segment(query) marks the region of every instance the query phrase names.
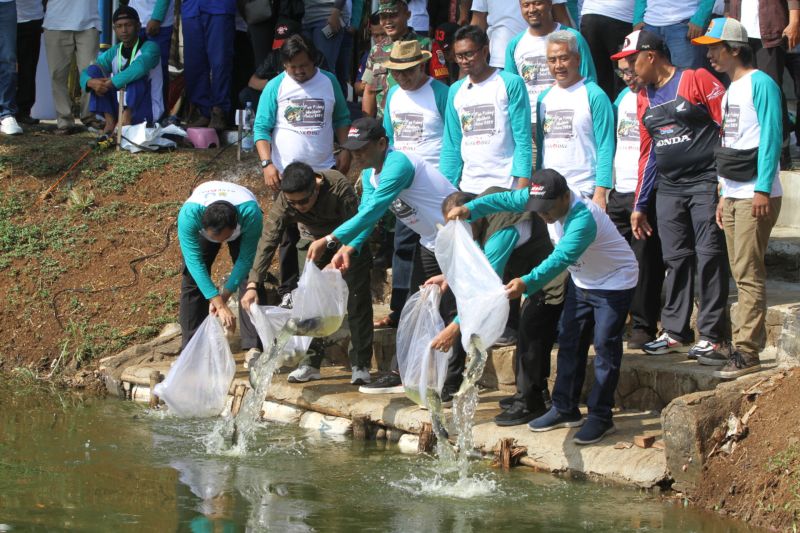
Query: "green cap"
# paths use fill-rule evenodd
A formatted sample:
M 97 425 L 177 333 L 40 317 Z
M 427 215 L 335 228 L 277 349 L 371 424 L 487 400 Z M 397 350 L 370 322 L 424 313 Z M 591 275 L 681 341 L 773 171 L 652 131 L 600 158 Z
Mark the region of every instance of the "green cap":
M 403 0 L 379 0 L 379 6 L 377 12 L 378 14 L 387 13 L 397 13 L 400 9 L 400 4 L 407 7 L 407 3 Z

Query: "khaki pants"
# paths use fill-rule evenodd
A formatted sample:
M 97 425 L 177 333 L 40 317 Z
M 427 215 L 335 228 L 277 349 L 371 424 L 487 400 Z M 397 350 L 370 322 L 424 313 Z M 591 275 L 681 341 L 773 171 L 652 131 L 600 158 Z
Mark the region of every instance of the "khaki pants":
M 770 234 L 779 216 L 782 198 L 770 198 L 770 215 L 764 219 L 756 219 L 751 215 L 752 200 L 725 198 L 723 206 L 723 224 L 731 270 L 738 289 L 738 304 L 732 319 L 732 332 L 734 345 L 740 351 L 756 355 L 762 350 L 766 339 L 765 321 L 766 315 L 766 270 L 764 258 Z
M 73 53 L 76 57 L 78 71 L 81 72 L 97 59 L 99 48 L 99 31 L 93 28 L 80 31 L 56 30 L 44 30 L 45 47 L 51 80 L 54 104 L 57 114 L 57 124 L 59 128 L 66 128 L 74 124 L 71 107 L 71 100 L 68 90 L 68 79 Z M 81 97 L 80 116 L 82 120 L 89 119 L 92 115 L 89 111 L 89 96 L 84 91 Z

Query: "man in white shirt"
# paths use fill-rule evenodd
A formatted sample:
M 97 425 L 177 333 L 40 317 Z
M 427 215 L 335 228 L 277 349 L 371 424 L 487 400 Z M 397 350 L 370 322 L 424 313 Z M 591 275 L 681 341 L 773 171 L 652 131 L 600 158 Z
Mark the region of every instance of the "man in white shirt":
M 476 25 L 487 31 L 490 41 L 490 57 L 489 64 L 494 67 L 502 69 L 505 65 L 505 55 L 508 44 L 513 37 L 526 30 L 528 25 L 521 14 L 518 3 L 514 0 L 473 0 L 471 25 Z M 553 0 L 553 18 L 558 22 L 565 25 L 570 25 L 570 18 L 566 8 L 566 0 Z
M 341 143 L 347 139 L 350 123 L 349 111 L 340 86 L 334 75 L 315 66 L 316 51 L 311 41 L 297 33 L 285 40 L 280 50 L 281 61 L 285 70 L 267 84 L 259 100 L 254 127 L 254 137 L 266 185 L 275 193 L 279 193 L 282 170 L 294 161 L 302 161 L 317 171 L 335 168 L 346 175 L 350 165 L 350 153 L 344 149 L 334 158 L 334 137 Z M 290 305 L 290 294 L 296 284 L 299 272 L 294 247 L 300 238 L 296 226 L 290 225 L 281 248 L 281 286 L 278 291 L 284 298 L 284 305 Z
M 17 23 L 16 27 L 17 35 L 16 43 L 17 51 L 17 66 L 18 64 L 16 99 L 17 108 L 16 117 L 19 124 L 35 124 L 39 122 L 30 116 L 31 110 L 35 102 L 36 90 L 36 71 L 40 55 L 42 26 L 44 15 L 44 8 L 41 0 L 17 0 Z
M 57 116 L 57 133 L 70 134 L 76 131 L 72 114 L 71 103 L 67 85 L 72 56 L 75 55 L 79 72 L 83 72 L 97 57 L 99 49 L 99 34 L 101 26 L 97 0 L 49 0 L 43 23 L 45 47 L 52 85 L 53 98 Z M 84 125 L 97 127 L 99 123 L 89 110 L 89 95 L 84 91 L 81 97 L 80 118 Z
M 614 74 L 615 66 L 609 57 L 618 51 L 619 45 L 632 30 L 632 25 L 634 6 L 634 0 L 585 0 L 582 7 L 580 27 L 581 33 L 588 43 L 594 64 L 597 70 L 597 83 L 605 91 L 609 98 L 613 99 L 625 87 L 621 79 Z
M 634 30 L 645 29 L 659 36 L 666 44 L 670 52 L 671 64 L 681 68 L 694 69 L 702 67 L 704 63 L 705 50 L 701 47 L 691 45 L 691 39 L 701 36 L 710 19 L 714 4 L 714 0 L 687 0 L 679 2 L 672 0 L 636 0 L 633 19 Z
M 0 131 L 7 135 L 14 135 L 21 134 L 22 130 L 15 119 L 16 109 L 16 43 L 17 19 L 16 6 L 14 0 L 0 0 Z
M 128 5 L 136 10 L 139 15 L 142 27 L 141 32 L 141 37 L 155 42 L 159 47 L 161 53 L 162 85 L 165 105 L 167 100 L 169 81 L 169 60 L 174 22 L 174 0 L 130 0 Z
M 530 104 L 526 87 L 522 77 L 492 68 L 488 63 L 489 45 L 486 33 L 476 25 L 460 28 L 454 38 L 455 57 L 465 77 L 450 87 L 445 120 L 445 129 L 440 166 L 441 172 L 455 185 L 464 191 L 479 194 L 491 187 L 516 188 L 527 187 L 532 165 Z
M 591 199 L 605 210 L 607 192 L 611 189 L 614 151 L 614 131 L 613 110 L 609 99 L 596 83 L 582 77 L 580 70 L 581 59 L 576 37 L 572 32 L 561 30 L 548 35 L 547 56 L 548 66 L 557 83 L 539 95 L 537 106 L 537 145 L 541 147 L 537 155 L 537 169 L 554 169 L 564 176 L 573 192 L 585 198 Z
M 409 26 L 419 35 L 424 36 L 428 36 L 430 29 L 430 19 L 426 0 L 408 0 L 408 6 L 411 16 L 409 20 Z

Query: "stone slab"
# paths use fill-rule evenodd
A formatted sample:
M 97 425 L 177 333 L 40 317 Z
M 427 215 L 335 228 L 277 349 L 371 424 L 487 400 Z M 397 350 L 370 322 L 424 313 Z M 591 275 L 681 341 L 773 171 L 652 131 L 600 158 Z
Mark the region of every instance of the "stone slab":
M 543 433 L 532 433 L 524 426 L 500 428 L 491 421 L 500 411 L 497 401 L 505 394 L 495 391 L 482 393 L 476 413 L 473 435 L 476 448 L 489 453 L 502 438 L 515 438 L 519 445 L 528 446 L 529 454 L 544 469 L 554 472 L 569 472 L 641 487 L 653 487 L 668 478 L 664 450 L 632 448 L 618 450 L 613 447 L 619 441 L 633 441 L 634 436 L 644 433 L 660 435 L 660 420 L 658 414 L 637 412 L 623 412 L 616 415 L 617 434 L 596 445 L 581 447 L 572 443 L 571 437 L 575 430 L 559 430 Z M 301 384 L 289 384 L 283 376 L 275 376 L 269 396 L 272 400 L 332 416 L 348 418 L 367 416 L 372 422 L 418 434 L 423 423 L 430 421 L 430 415 L 401 394 L 365 395 L 349 384 L 349 376 L 345 371 L 335 368 L 323 368 L 323 380 Z M 446 410 L 448 418 L 452 415 Z

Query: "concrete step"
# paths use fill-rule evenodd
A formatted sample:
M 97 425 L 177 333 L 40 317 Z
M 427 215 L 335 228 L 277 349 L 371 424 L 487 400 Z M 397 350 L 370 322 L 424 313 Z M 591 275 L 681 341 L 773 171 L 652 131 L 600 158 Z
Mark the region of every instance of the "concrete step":
M 772 231 L 765 256 L 765 260 L 769 279 L 793 282 L 800 282 L 800 228 L 789 226 L 777 225 Z

